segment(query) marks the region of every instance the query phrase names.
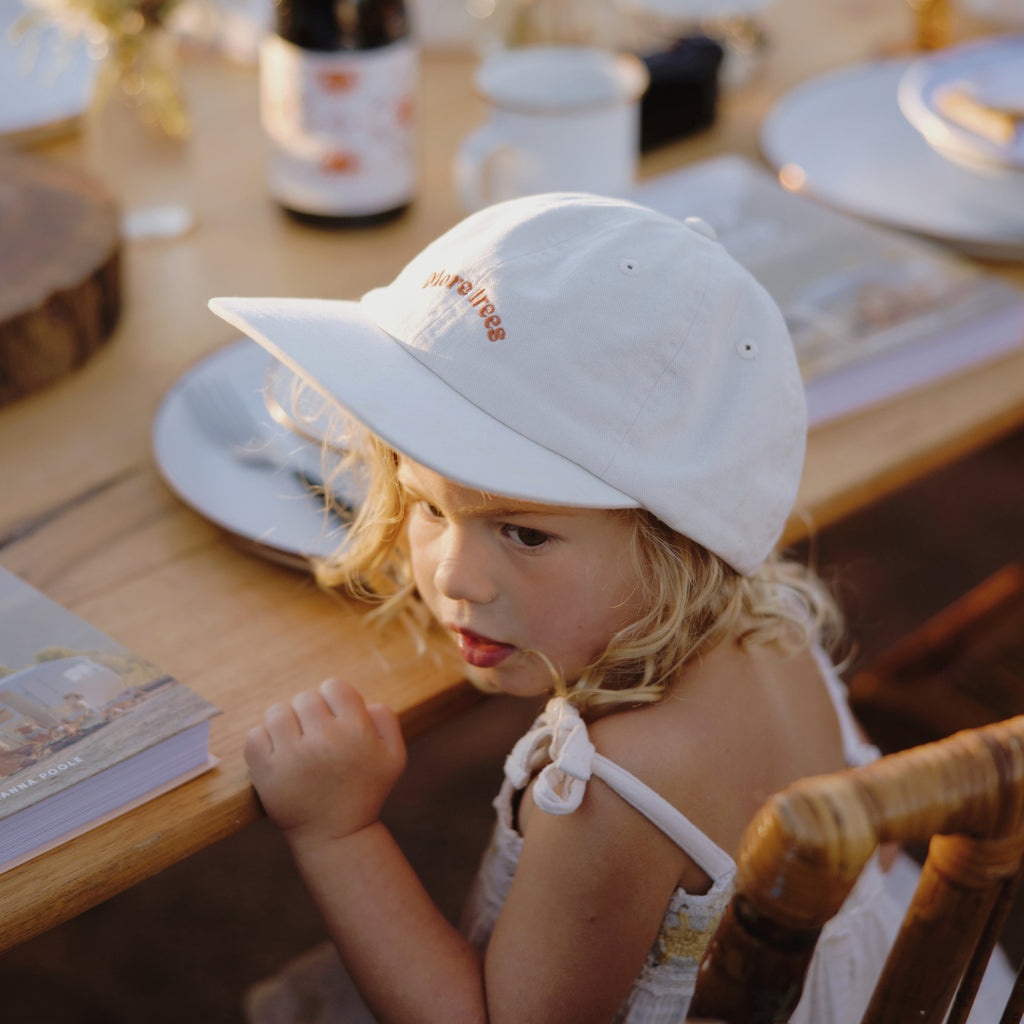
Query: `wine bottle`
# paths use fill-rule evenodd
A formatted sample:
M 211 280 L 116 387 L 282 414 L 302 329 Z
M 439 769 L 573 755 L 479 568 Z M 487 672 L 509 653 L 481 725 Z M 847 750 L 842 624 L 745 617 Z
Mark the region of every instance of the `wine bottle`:
M 265 38 L 260 51 L 261 118 L 269 146 L 268 185 L 272 198 L 297 220 L 322 226 L 364 225 L 390 219 L 408 208 L 416 189 L 415 108 L 417 54 L 403 0 L 276 0 L 276 31 Z

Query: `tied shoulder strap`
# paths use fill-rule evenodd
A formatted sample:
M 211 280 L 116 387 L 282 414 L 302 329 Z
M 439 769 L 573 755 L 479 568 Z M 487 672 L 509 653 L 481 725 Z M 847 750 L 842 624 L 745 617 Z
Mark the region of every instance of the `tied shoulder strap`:
M 678 845 L 713 881 L 735 870 L 735 861 L 703 833 L 675 807 L 636 777 L 596 751 L 577 708 L 563 697 L 553 697 L 528 733 L 519 740 L 505 762 L 505 775 L 516 789 L 526 786 L 536 768 L 546 761 L 550 762 L 539 772 L 532 796 L 538 807 L 547 813 L 562 815 L 572 813 L 580 806 L 590 776 L 597 776 Z

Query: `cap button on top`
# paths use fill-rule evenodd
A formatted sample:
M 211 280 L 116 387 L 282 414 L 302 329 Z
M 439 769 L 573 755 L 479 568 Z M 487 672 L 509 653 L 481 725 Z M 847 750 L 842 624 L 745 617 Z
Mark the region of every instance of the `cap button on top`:
M 713 241 L 717 241 L 717 233 L 713 227 L 701 217 L 691 216 L 685 218 L 683 223 L 692 230 L 701 235 Z

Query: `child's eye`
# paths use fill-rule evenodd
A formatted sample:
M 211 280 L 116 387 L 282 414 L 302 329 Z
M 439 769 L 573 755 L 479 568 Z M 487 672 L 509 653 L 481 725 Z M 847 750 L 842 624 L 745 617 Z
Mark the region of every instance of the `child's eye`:
M 424 500 L 422 500 L 417 503 L 420 510 L 426 517 L 433 519 L 443 519 L 443 515 L 440 509 L 436 505 Z
M 507 524 L 503 527 L 504 533 L 524 548 L 539 548 L 551 539 L 551 535 L 541 530 L 513 524 Z

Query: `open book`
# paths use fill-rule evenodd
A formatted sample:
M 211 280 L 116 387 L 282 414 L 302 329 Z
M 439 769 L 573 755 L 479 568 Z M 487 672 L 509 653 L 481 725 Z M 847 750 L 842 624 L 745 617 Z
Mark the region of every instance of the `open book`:
M 216 763 L 209 755 L 209 719 L 220 712 L 212 704 L 0 567 L 0 871 L 4 871 L 194 777 Z
M 675 217 L 700 216 L 713 226 L 725 248 L 761 282 L 781 307 L 792 334 L 806 387 L 810 425 L 818 424 L 996 357 L 1024 341 L 1024 293 L 935 244 L 864 222 L 782 189 L 772 174 L 742 157 L 731 155 L 702 161 L 648 180 L 634 190 L 633 199 Z

